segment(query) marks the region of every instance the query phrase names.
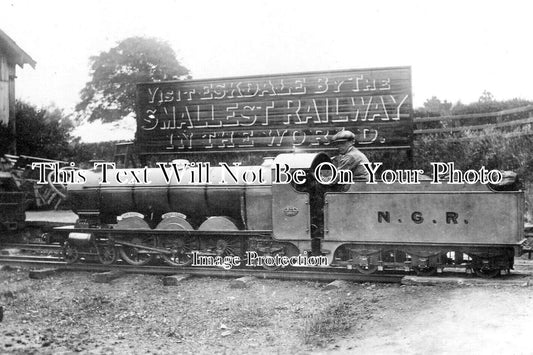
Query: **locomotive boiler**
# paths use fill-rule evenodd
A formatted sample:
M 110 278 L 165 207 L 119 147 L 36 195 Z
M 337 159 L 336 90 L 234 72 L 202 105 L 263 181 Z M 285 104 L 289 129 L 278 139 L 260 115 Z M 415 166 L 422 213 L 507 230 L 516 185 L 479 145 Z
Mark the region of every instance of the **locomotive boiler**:
M 424 180 L 416 184 L 354 182 L 346 185 L 333 182 L 323 185 L 316 174 L 318 166 L 329 166 L 330 158 L 324 153 L 281 154 L 259 166 L 208 165 L 201 163 L 176 162 L 145 169 L 107 169 L 106 181 L 102 182 L 102 171 L 86 171 L 86 183 L 68 186 L 68 197 L 79 219 L 75 227 L 57 230 L 65 244 L 65 258 L 71 262 L 96 254 L 102 263 L 113 263 L 119 256 L 129 264 L 142 265 L 159 257 L 171 265 L 184 266 L 191 264 L 193 254 L 212 256 L 241 256 L 251 251 L 264 256 L 320 255 L 326 257 L 328 266 L 352 268 L 364 273 L 391 268 L 414 270 L 421 274 L 431 274 L 450 264 L 465 267 L 486 278 L 511 269 L 523 235 L 523 193 L 519 191 L 494 191 L 489 186 L 480 184 L 434 184 Z M 280 172 L 290 178 L 280 182 Z

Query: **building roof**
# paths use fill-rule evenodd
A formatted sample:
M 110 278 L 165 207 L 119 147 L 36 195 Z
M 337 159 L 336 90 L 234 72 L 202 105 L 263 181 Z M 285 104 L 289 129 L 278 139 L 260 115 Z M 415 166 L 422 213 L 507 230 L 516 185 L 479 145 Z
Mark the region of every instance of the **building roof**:
M 22 68 L 24 64 L 30 64 L 35 69 L 36 62 L 21 48 L 4 32 L 0 28 L 0 50 L 5 51 L 7 55 L 9 61 L 18 65 Z

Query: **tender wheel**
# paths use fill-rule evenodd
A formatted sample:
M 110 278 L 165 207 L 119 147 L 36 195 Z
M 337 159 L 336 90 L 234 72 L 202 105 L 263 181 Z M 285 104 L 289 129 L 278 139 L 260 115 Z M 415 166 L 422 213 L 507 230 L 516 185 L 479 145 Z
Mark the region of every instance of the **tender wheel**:
M 114 245 L 104 244 L 98 246 L 98 258 L 101 263 L 105 265 L 109 265 L 114 263 L 118 258 L 118 254 L 117 249 Z
M 496 258 L 483 257 L 477 256 L 472 256 L 472 268 L 475 273 L 478 277 L 485 278 L 485 279 L 492 278 L 497 276 L 501 274 L 501 269 L 496 267 L 495 266 L 498 259 Z
M 282 268 L 282 267 L 283 266 L 274 264 L 272 265 L 268 265 L 264 262 L 263 261 L 262 266 L 263 268 L 270 271 L 274 271 L 278 270 Z M 281 252 L 277 252 L 273 253 L 263 254 L 263 256 L 269 257 L 273 257 L 272 258 L 273 261 L 275 257 L 277 255 L 283 256 L 284 254 Z
M 477 267 L 473 269 L 476 275 L 482 278 L 486 278 L 486 279 L 495 277 L 499 275 L 500 275 L 501 271 L 500 269 L 496 269 L 485 267 Z
M 162 258 L 167 265 L 182 267 L 190 265 L 192 262 L 192 254 L 191 250 L 190 243 L 182 238 L 161 238 L 161 243 L 160 247 L 168 249 L 173 253 L 168 254 L 166 253 L 161 255 Z
M 376 265 L 355 265 L 355 269 L 359 272 L 363 274 L 371 274 L 377 271 L 378 270 L 378 266 Z
M 285 254 L 281 252 L 268 253 L 270 252 L 257 252 L 258 256 L 259 256 L 261 261 L 257 261 L 254 263 L 247 266 L 257 266 L 255 267 L 261 266 L 263 269 L 271 271 L 275 271 L 280 269 L 284 266 L 278 265 L 274 263 L 275 259 L 275 256 L 278 255 L 282 256 Z M 267 262 L 269 263 L 271 264 L 267 264 Z
M 122 245 L 119 249 L 120 254 L 121 258 L 129 264 L 136 266 L 140 266 L 145 265 L 152 261 L 154 257 L 151 253 L 140 248 Z M 134 244 L 141 244 L 149 246 L 153 246 L 154 242 L 153 238 L 142 239 L 139 237 L 135 237 L 127 241 Z
M 415 267 L 414 270 L 417 276 L 432 276 L 436 274 L 437 272 L 437 268 L 435 267 Z
M 378 267 L 377 263 L 379 259 L 379 253 L 373 252 L 364 252 L 360 254 L 354 251 L 351 252 L 351 257 L 353 261 L 354 268 L 360 273 L 365 274 L 371 274 L 377 271 Z
M 78 249 L 69 243 L 67 241 L 63 247 L 62 253 L 65 260 L 67 264 L 71 264 L 74 263 L 79 260 L 79 254 Z
M 267 241 L 267 245 L 259 249 L 264 251 L 257 251 L 258 254 L 263 257 L 271 257 L 274 262 L 276 256 L 285 257 L 291 257 L 299 255 L 299 250 L 293 245 L 289 243 L 268 243 Z M 275 264 L 269 265 L 265 263 L 266 259 L 261 263 L 261 267 L 267 270 L 271 271 L 275 271 L 286 267 L 290 269 L 291 265 Z M 269 249 L 271 251 L 265 251 Z

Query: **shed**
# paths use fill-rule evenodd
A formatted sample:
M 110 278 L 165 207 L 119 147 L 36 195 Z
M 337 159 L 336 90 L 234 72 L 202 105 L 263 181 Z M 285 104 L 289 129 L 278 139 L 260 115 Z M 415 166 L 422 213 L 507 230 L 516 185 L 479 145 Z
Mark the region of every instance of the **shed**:
M 4 32 L 0 29 L 0 124 L 5 125 L 10 125 L 14 133 L 15 126 L 14 122 L 15 118 L 15 89 L 16 65 L 18 65 L 22 68 L 25 64 L 29 64 L 35 69 L 36 62 Z

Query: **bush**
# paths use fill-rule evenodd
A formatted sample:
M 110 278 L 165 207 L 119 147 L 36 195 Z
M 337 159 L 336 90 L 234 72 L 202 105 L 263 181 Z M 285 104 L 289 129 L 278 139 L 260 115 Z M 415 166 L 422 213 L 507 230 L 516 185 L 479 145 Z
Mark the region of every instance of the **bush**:
M 419 135 L 415 138 L 413 155 L 415 167 L 430 172 L 430 162 L 454 162 L 456 168 L 461 170 L 478 169 L 483 166 L 488 169 L 512 170 L 518 173 L 520 178 L 526 182 L 533 182 L 533 157 L 530 152 L 533 137 L 527 134 L 530 129 L 513 126 L 501 130 L 487 129 L 483 131 L 461 131 L 436 135 Z M 494 112 L 531 105 L 533 102 L 520 99 L 516 99 L 504 101 L 495 101 L 490 93 L 484 92 L 479 101 L 470 105 L 456 104 L 451 108 L 451 115 L 476 114 Z M 505 120 L 526 118 L 531 112 L 523 112 L 510 115 L 504 117 L 467 119 L 450 122 L 430 122 L 434 126 L 422 128 L 435 128 L 435 123 L 442 127 L 447 125 L 460 126 L 466 126 L 484 124 L 493 124 Z M 504 136 L 510 133 L 517 136 Z M 424 109 L 419 109 L 418 113 L 424 112 Z
M 49 158 L 61 160 L 65 158 L 69 151 L 70 130 L 73 126 L 69 119 L 64 115 L 62 111 L 56 108 L 38 108 L 30 104 L 21 101 L 17 101 L 15 118 L 16 126 L 16 132 L 17 154 Z M 3 126 L 0 130 L 0 140 L 2 143 L 0 147 L 2 155 L 10 151 L 10 146 L 13 140 L 13 136 L 11 131 L 7 127 Z
M 509 170 L 517 172 L 522 180 L 533 183 L 533 156 L 530 148 L 533 143 L 533 137 L 526 135 L 503 139 L 502 135 L 489 130 L 483 133 L 466 131 L 463 135 L 464 140 L 456 141 L 448 141 L 441 139 L 437 139 L 433 136 L 423 136 L 415 142 L 414 157 L 415 167 L 429 171 L 431 162 L 454 162 L 456 168 L 461 170 L 478 169 L 484 166 L 488 169 Z
M 73 162 L 78 166 L 89 167 L 93 166 L 89 164 L 91 160 L 102 160 L 108 162 L 113 162 L 114 160 L 115 145 L 118 141 L 113 141 L 93 143 L 82 143 L 78 138 L 70 143 L 67 158 L 68 161 Z

